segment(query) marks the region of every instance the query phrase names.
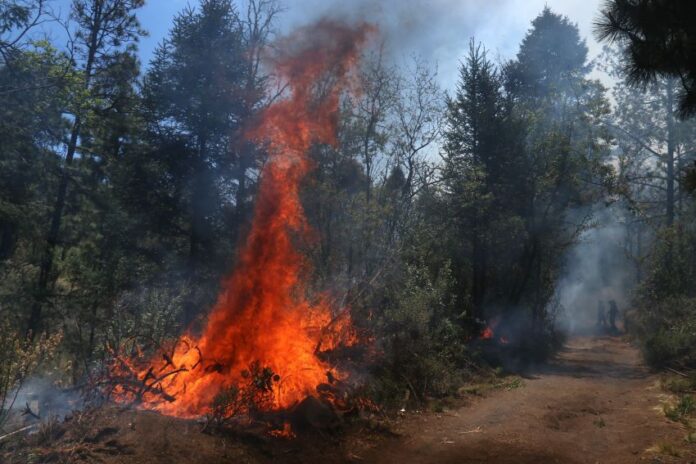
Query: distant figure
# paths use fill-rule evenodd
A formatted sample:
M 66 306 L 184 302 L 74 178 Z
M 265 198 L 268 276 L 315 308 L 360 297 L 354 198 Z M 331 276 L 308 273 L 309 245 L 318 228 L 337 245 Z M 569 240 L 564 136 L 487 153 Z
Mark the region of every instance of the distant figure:
M 610 300 L 609 303 L 609 319 L 610 327 L 612 331 L 616 331 L 618 330 L 616 326 L 616 319 L 618 315 L 619 311 L 616 303 L 614 300 Z
M 597 327 L 600 328 L 605 328 L 606 326 L 606 311 L 604 301 L 599 300 L 598 304 L 597 315 Z

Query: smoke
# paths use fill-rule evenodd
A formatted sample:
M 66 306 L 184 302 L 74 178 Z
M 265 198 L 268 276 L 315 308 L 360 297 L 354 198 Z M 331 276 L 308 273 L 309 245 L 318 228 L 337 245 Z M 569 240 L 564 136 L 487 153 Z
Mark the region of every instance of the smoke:
M 63 389 L 56 387 L 52 380 L 45 377 L 33 377 L 24 382 L 21 388 L 9 396 L 9 402 L 13 399 L 12 408 L 16 416 L 20 414 L 27 420 L 38 419 L 44 419 L 55 417 L 62 419 L 76 410 L 83 409 L 84 401 L 78 389 Z
M 372 0 L 328 1 L 324 0 L 289 0 L 285 2 L 286 10 L 280 18 L 280 28 L 286 31 L 311 22 L 321 17 L 331 18 L 355 23 L 365 21 L 377 26 L 384 41 L 385 53 L 395 64 L 402 64 L 413 55 L 425 58 L 438 67 L 440 84 L 449 91 L 454 90 L 458 77 L 458 68 L 472 37 L 484 44 L 491 53 L 491 58 L 505 60 L 513 58 L 525 33 L 529 29 L 531 20 L 539 14 L 546 5 L 559 14 L 567 15 L 573 22 L 577 22 L 583 37 L 587 39 L 591 59 L 600 52 L 601 48 L 592 35 L 592 22 L 599 12 L 600 0 Z
M 511 0 L 433 0 L 429 1 L 417 0 L 384 0 L 376 2 L 372 0 L 331 1 L 319 0 L 299 0 L 291 3 L 281 19 L 283 28 L 292 29 L 320 17 L 332 18 L 353 23 L 365 21 L 378 27 L 380 37 L 383 41 L 385 55 L 392 63 L 402 64 L 413 56 L 425 58 L 440 68 L 441 84 L 446 88 L 453 88 L 458 75 L 457 70 L 470 38 L 492 29 Z
M 629 303 L 629 296 L 635 281 L 635 273 L 624 247 L 625 237 L 625 227 L 621 222 L 622 212 L 617 208 L 611 207 L 597 213 L 594 227 L 584 231 L 578 242 L 566 255 L 564 267 L 565 272 L 557 284 L 555 301 L 560 304 L 561 312 L 558 316 L 559 327 L 571 333 L 589 329 L 595 324 L 599 302 L 604 300 L 606 307 L 609 300 L 615 300 L 622 312 Z

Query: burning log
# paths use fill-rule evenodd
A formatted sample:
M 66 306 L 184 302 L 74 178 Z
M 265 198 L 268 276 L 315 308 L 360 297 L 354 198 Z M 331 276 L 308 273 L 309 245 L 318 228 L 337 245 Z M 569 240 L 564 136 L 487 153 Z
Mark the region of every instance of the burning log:
M 165 364 L 160 368 L 160 372 L 167 368 L 171 366 L 174 369 L 176 369 L 174 362 L 171 357 L 166 352 L 161 354 L 165 362 Z
M 148 371 L 153 379 L 154 378 L 153 382 L 148 385 L 146 384 L 147 376 L 143 379 L 143 387 L 137 396 L 140 402 L 142 400 L 143 396 L 151 391 L 154 391 L 164 398 L 171 403 L 176 399 L 171 395 L 167 394 L 162 387 L 162 381 L 170 377 L 183 372 L 189 371 L 185 368 L 176 369 L 165 374 L 155 378 L 151 373 L 153 369 L 152 367 Z M 157 389 L 153 390 L 156 385 L 159 387 Z
M 203 364 L 203 356 L 199 347 L 197 345 L 195 348 L 199 356 L 198 360 L 196 362 L 191 368 L 191 370 L 197 369 L 195 368 Z

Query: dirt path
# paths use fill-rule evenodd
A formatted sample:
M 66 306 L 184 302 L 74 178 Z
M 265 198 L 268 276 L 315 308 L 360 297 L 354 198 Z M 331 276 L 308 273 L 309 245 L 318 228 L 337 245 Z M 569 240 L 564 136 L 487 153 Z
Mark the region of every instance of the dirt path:
M 527 377 L 523 388 L 498 392 L 463 409 L 438 415 L 427 414 L 408 418 L 400 426 L 401 438 L 394 440 L 364 456 L 364 462 L 385 463 L 511 463 L 592 463 L 612 464 L 646 462 L 653 463 L 696 463 L 696 453 L 693 445 L 687 445 L 684 440 L 686 433 L 681 426 L 664 418 L 660 404 L 666 398 L 659 386 L 659 378 L 648 371 L 642 363 L 638 351 L 619 338 L 603 337 L 578 337 L 571 339 L 557 360 Z M 679 456 L 668 456 L 664 444 L 678 450 Z M 662 452 L 653 451 L 661 446 Z

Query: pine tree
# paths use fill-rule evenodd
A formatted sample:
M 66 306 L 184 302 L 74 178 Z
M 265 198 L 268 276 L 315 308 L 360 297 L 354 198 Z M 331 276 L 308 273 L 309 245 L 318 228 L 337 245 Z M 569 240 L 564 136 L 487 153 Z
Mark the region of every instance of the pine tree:
M 72 103 L 72 126 L 66 148 L 66 152 L 46 240 L 40 267 L 35 298 L 27 326 L 28 332 L 35 334 L 40 328 L 43 307 L 46 302 L 49 287 L 55 278 L 53 266 L 55 250 L 59 242 L 61 225 L 63 218 L 71 175 L 70 169 L 77 153 L 82 134 L 83 126 L 90 113 L 101 105 L 109 106 L 109 99 L 102 99 L 95 87 L 95 77 L 108 74 L 122 53 L 134 53 L 134 44 L 143 33 L 135 16 L 135 10 L 144 4 L 144 0 L 73 0 L 71 17 L 76 27 L 73 53 L 79 61 L 82 92 Z
M 631 84 L 643 84 L 654 82 L 657 77 L 669 76 L 679 82 L 680 93 L 679 100 L 679 111 L 682 117 L 688 117 L 696 114 L 696 48 L 694 44 L 696 37 L 696 26 L 693 19 L 696 15 L 696 4 L 689 0 L 645 0 L 641 1 L 621 0 L 608 1 L 602 12 L 602 18 L 596 23 L 598 37 L 602 40 L 617 41 L 626 47 L 626 62 L 624 69 Z
M 155 150 L 150 154 L 171 178 L 171 183 L 163 186 L 169 190 L 167 203 L 152 206 L 160 210 L 169 203 L 177 213 L 163 212 L 161 218 L 168 222 L 170 230 L 178 229 L 186 235 L 187 247 L 179 251 L 189 275 L 202 287 L 217 282 L 216 276 L 227 266 L 241 217 L 238 209 L 245 206 L 234 201 L 245 201 L 248 188 L 245 171 L 255 164 L 242 154 L 255 149 L 244 142 L 244 130 L 262 95 L 259 79 L 249 74 L 252 70 L 245 27 L 231 0 L 204 0 L 198 9 L 187 7 L 176 18 L 168 38 L 160 46 L 145 78 L 144 97 L 149 143 Z M 191 301 L 185 317 L 188 323 L 204 305 L 202 301 Z M 245 166 L 238 165 L 243 157 Z M 235 176 L 237 181 L 236 185 L 231 181 Z
M 504 93 L 501 76 L 481 45 L 476 45 L 472 40 L 468 55 L 460 70 L 460 78 L 455 97 L 449 101 L 447 123 L 445 134 L 445 160 L 444 175 L 448 212 L 454 219 L 456 233 L 468 243 L 468 251 L 460 250 L 458 270 L 461 278 L 468 273 L 466 263 L 471 262 L 471 303 L 476 317 L 483 317 L 485 303 L 495 302 L 499 276 L 494 275 L 494 248 L 500 249 L 502 235 L 495 230 L 504 215 L 515 216 L 517 203 L 515 197 L 521 195 L 519 177 L 523 172 L 521 164 L 522 157 L 515 144 L 520 135 Z
M 587 48 L 577 29 L 567 18 L 554 13 L 547 7 L 532 23 L 532 27 L 523 40 L 516 58 L 505 66 L 506 90 L 526 128 L 524 146 L 525 168 L 524 195 L 525 203 L 521 215 L 524 221 L 523 248 L 516 265 L 518 271 L 510 286 L 509 299 L 512 304 L 530 307 L 535 321 L 541 324 L 545 316 L 546 307 L 554 288 L 553 283 L 559 269 L 563 252 L 587 225 L 594 205 L 604 192 L 611 170 L 605 163 L 609 150 L 610 135 L 604 121 L 610 110 L 602 84 L 587 77 L 591 69 L 587 62 Z

